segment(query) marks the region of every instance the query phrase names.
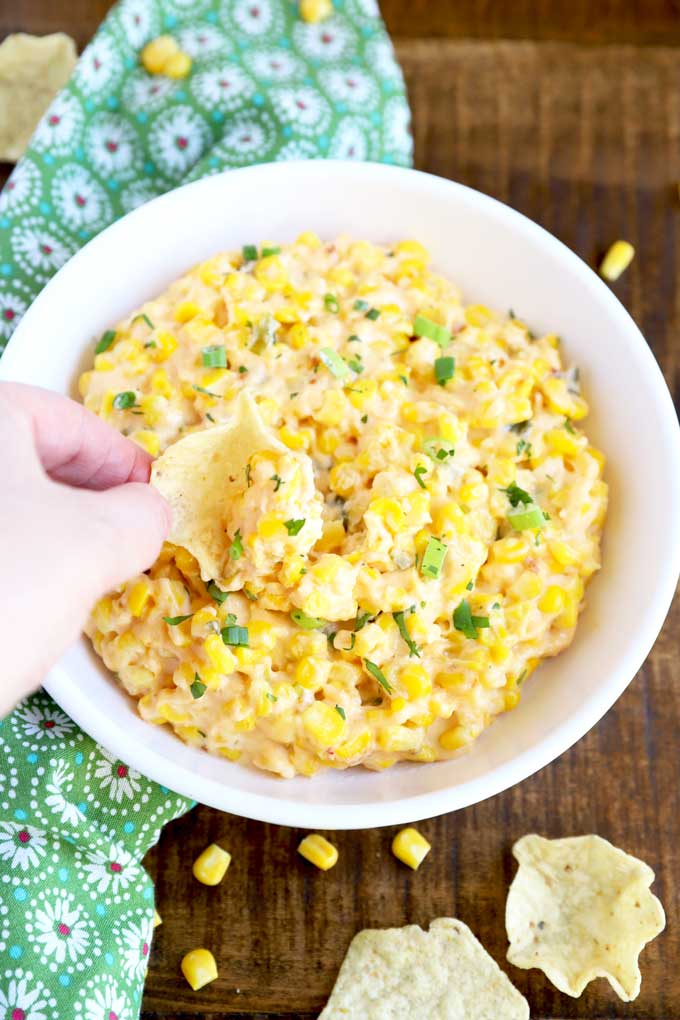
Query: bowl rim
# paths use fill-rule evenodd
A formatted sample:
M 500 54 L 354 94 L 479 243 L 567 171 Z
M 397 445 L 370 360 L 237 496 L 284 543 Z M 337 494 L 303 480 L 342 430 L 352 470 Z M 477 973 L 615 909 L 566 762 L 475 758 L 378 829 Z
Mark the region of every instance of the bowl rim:
M 680 572 L 680 529 L 671 529 L 666 557 L 640 627 L 629 639 L 627 649 L 615 668 L 570 715 L 521 754 L 462 784 L 395 799 L 362 804 L 340 800 L 325 804 L 286 800 L 236 789 L 216 779 L 200 776 L 202 803 L 252 819 L 291 826 L 336 829 L 377 827 L 428 818 L 478 803 L 526 779 L 564 753 L 600 720 L 636 675 L 653 646 L 670 607 Z M 92 251 L 128 229 L 130 222 L 143 223 L 151 208 L 164 204 L 171 208 L 178 192 L 206 189 L 219 191 L 225 180 L 246 175 L 268 177 L 285 172 L 314 173 L 313 164 L 322 164 L 325 172 L 341 173 L 354 182 L 381 176 L 387 186 L 395 183 L 448 196 L 457 191 L 464 201 L 491 215 L 500 227 L 507 225 L 558 258 L 607 310 L 617 329 L 626 333 L 638 349 L 648 383 L 654 392 L 663 426 L 664 443 L 669 452 L 667 501 L 669 520 L 680 510 L 680 430 L 672 399 L 660 367 L 635 322 L 612 291 L 582 259 L 555 236 L 517 210 L 471 187 L 426 172 L 381 164 L 345 162 L 338 160 L 298 160 L 277 164 L 262 164 L 230 170 L 186 184 L 151 200 L 110 225 L 71 257 L 34 300 L 11 338 L 0 362 L 0 380 L 10 380 L 19 345 L 26 342 L 35 309 L 48 302 L 64 274 L 76 272 Z M 164 786 L 192 799 L 196 796 L 196 774 L 152 748 L 126 741 L 124 726 L 111 727 L 111 720 L 78 696 L 78 687 L 59 662 L 44 680 L 45 689 L 84 731 L 140 772 Z

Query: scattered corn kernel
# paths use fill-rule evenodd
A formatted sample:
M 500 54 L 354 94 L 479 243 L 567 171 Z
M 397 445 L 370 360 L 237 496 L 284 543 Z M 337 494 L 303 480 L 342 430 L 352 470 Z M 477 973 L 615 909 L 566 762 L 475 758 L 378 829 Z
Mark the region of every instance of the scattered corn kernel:
M 314 833 L 310 834 L 303 838 L 298 847 L 298 853 L 304 858 L 321 870 L 326 871 L 333 867 L 336 863 L 338 859 L 338 849 L 322 835 Z
M 431 849 L 430 843 L 415 828 L 407 827 L 399 832 L 394 838 L 392 844 L 392 851 L 395 857 L 414 870 L 417 870 Z
M 600 274 L 608 281 L 613 282 L 617 280 L 628 267 L 631 263 L 635 254 L 635 247 L 627 241 L 619 240 L 612 244 L 603 259 L 600 266 Z
M 204 885 L 215 886 L 221 882 L 226 873 L 231 861 L 231 854 L 218 845 L 213 843 L 208 846 L 196 859 L 193 864 L 192 871 L 195 878 Z
M 191 951 L 184 956 L 181 962 L 181 971 L 193 991 L 197 991 L 218 978 L 217 966 L 213 955 L 208 949 L 200 948 Z

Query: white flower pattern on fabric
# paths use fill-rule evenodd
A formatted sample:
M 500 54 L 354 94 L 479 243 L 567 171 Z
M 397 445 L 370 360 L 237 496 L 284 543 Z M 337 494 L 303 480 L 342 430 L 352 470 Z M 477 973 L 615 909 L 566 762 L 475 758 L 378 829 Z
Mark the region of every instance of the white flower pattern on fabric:
M 90 980 L 81 991 L 79 1000 L 74 1003 L 75 1017 L 79 1020 L 137 1020 L 138 1012 L 131 1004 L 126 993 L 120 986 L 115 978 L 109 974 L 100 974 Z
M 0 899 L 0 952 L 4 952 L 8 944 L 10 933 L 10 927 L 8 918 L 9 912 L 8 906 Z
M 99 34 L 86 48 L 79 59 L 72 81 L 84 96 L 92 96 L 107 91 L 120 74 L 122 66 L 122 61 L 113 41 L 103 34 Z
M 56 1020 L 54 1012 L 56 1000 L 41 980 L 35 979 L 31 971 L 25 971 L 20 968 L 11 968 L 0 979 L 0 1020 Z
M 320 78 L 321 82 L 334 101 L 344 103 L 351 111 L 363 111 L 368 105 L 374 102 L 377 90 L 374 81 L 365 73 L 357 69 L 340 70 L 335 68 L 321 73 Z
M 82 906 L 76 903 L 74 897 L 68 893 L 63 893 L 50 900 L 33 901 L 33 923 L 32 938 L 34 951 L 58 965 L 67 960 L 74 964 L 87 952 L 92 940 L 93 922 L 85 916 Z
M 146 0 L 123 0 L 118 6 L 117 13 L 118 19 L 124 38 L 131 47 L 139 48 L 160 32 L 160 19 L 154 5 Z
M 63 91 L 54 100 L 40 122 L 31 144 L 37 150 L 49 153 L 53 156 L 61 156 L 66 154 L 72 147 L 81 134 L 84 121 L 84 115 L 82 106 L 75 97 Z
M 309 24 L 301 21 L 295 24 L 293 31 L 294 41 L 301 51 L 310 59 L 322 61 L 337 61 L 347 56 L 356 41 L 354 35 L 347 25 L 342 22 L 336 17 L 313 24 Z
M 271 88 L 270 97 L 275 110 L 283 121 L 294 123 L 297 132 L 304 135 L 316 135 L 324 131 L 329 124 L 331 112 L 328 103 L 317 90 L 309 86 L 285 87 Z
M 231 1 L 222 5 L 223 12 L 231 8 L 230 12 L 236 27 L 249 36 L 260 36 L 280 29 L 281 20 L 278 5 L 275 7 L 271 0 L 229 0 Z
M 253 114 L 235 118 L 229 129 L 225 132 L 222 140 L 216 148 L 220 152 L 228 158 L 233 165 L 244 165 L 255 160 L 262 160 L 271 148 L 276 136 L 274 121 L 266 114 Z
M 45 787 L 47 795 L 44 801 L 51 812 L 59 816 L 59 820 L 62 824 L 79 825 L 85 820 L 77 805 L 68 796 L 68 792 L 72 789 L 74 774 L 70 769 L 66 761 L 59 759 L 55 767 L 50 780 Z
M 128 766 L 105 749 L 101 745 L 97 745 L 97 749 L 101 756 L 94 770 L 93 777 L 99 784 L 102 791 L 106 792 L 111 799 L 119 804 L 125 799 L 132 800 L 141 789 L 141 774 Z
M 413 142 L 411 131 L 411 120 L 409 108 L 397 97 L 393 97 L 386 105 L 384 117 L 384 132 L 385 144 L 389 151 L 399 151 L 411 154 Z
M 153 931 L 153 920 L 144 915 L 142 911 L 137 910 L 128 912 L 121 917 L 114 927 L 113 934 L 118 948 L 123 972 L 129 977 L 142 978 L 147 971 Z
M 88 886 L 92 886 L 96 892 L 102 894 L 107 893 L 118 894 L 120 890 L 125 890 L 136 880 L 139 867 L 131 854 L 121 846 L 115 843 L 111 843 L 107 851 L 90 850 L 85 852 L 86 863 L 81 864 L 84 880 Z
M 132 183 L 122 190 L 121 195 L 121 201 L 122 207 L 125 212 L 129 212 L 155 197 L 160 193 L 159 190 L 151 181 L 140 180 Z
M 45 856 L 47 851 L 47 841 L 45 832 L 30 825 L 19 822 L 0 821 L 0 860 L 5 862 L 13 869 L 18 869 L 25 872 L 32 868 L 37 867 Z
M 66 164 L 56 174 L 52 185 L 51 194 L 52 200 L 63 222 L 72 230 L 86 229 L 92 231 L 106 225 L 112 215 L 111 206 L 105 191 L 90 172 L 78 164 Z
M 135 113 L 141 113 L 146 116 L 163 108 L 169 97 L 176 89 L 176 82 L 162 75 L 151 76 L 141 69 L 135 69 L 127 80 L 123 89 L 122 95 L 125 106 Z
M 375 72 L 380 80 L 388 80 L 401 87 L 403 83 L 401 70 L 396 60 L 393 47 L 390 41 L 384 38 L 377 38 L 368 42 L 367 49 L 367 63 Z
M 42 742 L 59 741 L 75 732 L 76 726 L 52 701 L 44 702 L 36 698 L 22 704 L 16 709 L 11 718 L 12 727 L 18 732 L 29 738 L 37 738 Z
M 369 18 L 377 18 L 380 16 L 380 12 L 377 0 L 352 0 L 353 6 L 359 15 Z
M 24 299 L 12 291 L 0 290 L 0 340 L 7 340 L 11 335 L 18 322 L 28 306 L 28 301 Z
M 12 248 L 15 259 L 26 272 L 32 272 L 39 278 L 45 280 L 64 264 L 73 250 L 52 229 L 48 230 L 42 220 L 26 220 L 26 225 L 15 229 L 12 239 Z
M 328 154 L 333 158 L 345 160 L 364 160 L 368 158 L 369 152 L 369 142 L 370 132 L 366 123 L 357 118 L 346 118 L 339 126 L 332 138 Z
M 90 122 L 85 132 L 85 144 L 88 157 L 96 172 L 104 178 L 111 177 L 118 181 L 129 180 L 139 172 L 140 154 L 139 139 L 133 127 L 122 115 L 114 113 L 97 113 Z
M 305 65 L 299 58 L 287 50 L 279 48 L 271 48 L 254 51 L 246 54 L 246 60 L 253 73 L 258 77 L 278 83 L 282 83 L 303 78 L 306 73 Z
M 198 102 L 209 109 L 232 110 L 243 105 L 252 97 L 256 90 L 255 84 L 239 66 L 222 63 L 220 65 L 208 68 L 196 74 L 190 82 L 190 90 Z
M 191 106 L 178 105 L 160 114 L 153 123 L 150 134 L 149 143 L 157 164 L 164 174 L 174 179 L 188 171 L 203 153 L 210 141 L 211 133 L 205 121 Z
M 0 195 L 0 214 L 13 214 L 24 213 L 38 202 L 42 189 L 42 178 L 40 170 L 32 160 L 25 158 L 15 168 Z
M 181 49 L 187 53 L 195 60 L 215 54 L 222 56 L 232 51 L 232 45 L 229 39 L 218 27 L 206 24 L 201 24 L 197 26 L 191 25 L 182 28 L 177 37 Z
M 295 139 L 286 144 L 276 155 L 276 161 L 280 161 L 318 158 L 318 146 L 312 141 L 301 139 Z

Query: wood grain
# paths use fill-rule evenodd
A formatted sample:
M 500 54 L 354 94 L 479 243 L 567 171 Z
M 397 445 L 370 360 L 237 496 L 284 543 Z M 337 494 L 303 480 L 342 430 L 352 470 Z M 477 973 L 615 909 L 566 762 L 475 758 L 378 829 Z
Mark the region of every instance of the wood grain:
M 550 837 L 596 831 L 649 862 L 659 875 L 655 888 L 669 915 L 669 929 L 642 953 L 643 991 L 635 1004 L 621 1004 L 605 982 L 597 982 L 577 1001 L 559 994 L 538 971 L 506 970 L 531 1002 L 534 1020 L 680 1020 L 680 932 L 676 923 L 680 904 L 680 818 L 678 799 L 680 708 L 680 603 L 677 599 L 661 636 L 639 676 L 604 720 L 573 749 L 518 787 L 468 810 L 419 824 L 434 850 L 417 875 L 406 870 L 390 855 L 391 830 L 329 834 L 341 851 L 339 865 L 327 874 L 318 873 L 295 855 L 301 832 L 252 822 L 200 808 L 167 828 L 147 862 L 157 884 L 158 908 L 165 921 L 156 934 L 143 1008 L 144 1020 L 311 1020 L 318 1015 L 352 935 L 362 927 L 423 923 L 441 914 L 454 914 L 469 924 L 502 966 L 506 949 L 503 920 L 506 891 L 515 869 L 509 849 L 516 838 L 533 829 Z M 385 0 L 382 6 L 397 40 L 411 95 L 418 167 L 461 181 L 504 200 L 547 227 L 592 265 L 612 240 L 622 236 L 635 243 L 638 256 L 615 290 L 644 331 L 678 401 L 680 397 L 680 212 L 676 184 L 680 177 L 680 26 L 679 5 L 671 0 L 489 1 Z M 106 10 L 106 0 L 0 0 L 0 34 L 16 28 L 40 32 L 66 28 L 83 44 Z M 222 887 L 207 890 L 192 879 L 189 863 L 211 841 L 219 841 L 233 852 L 233 864 Z M 203 943 L 213 949 L 220 965 L 220 980 L 194 994 L 178 975 L 182 953 Z

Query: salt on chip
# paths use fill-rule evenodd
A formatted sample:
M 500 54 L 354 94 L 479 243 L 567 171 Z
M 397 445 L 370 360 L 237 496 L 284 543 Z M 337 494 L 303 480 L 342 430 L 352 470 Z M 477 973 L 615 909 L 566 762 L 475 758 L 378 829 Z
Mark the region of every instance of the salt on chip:
M 521 838 L 512 849 L 520 867 L 509 891 L 506 908 L 506 927 L 510 946 L 506 957 L 515 967 L 541 969 L 560 991 L 577 998 L 592 979 L 605 977 L 622 1000 L 631 1001 L 639 994 L 641 982 L 638 957 L 644 946 L 665 928 L 665 915 L 661 902 L 649 891 L 655 874 L 645 863 L 619 849 L 596 834 L 552 840 L 533 834 Z
M 76 64 L 77 58 L 75 43 L 67 34 L 59 33 L 39 37 L 19 33 L 8 36 L 0 45 L 0 159 L 14 162 L 22 155 L 41 117 L 58 91 L 66 84 Z
M 433 920 L 427 932 L 416 925 L 382 930 L 370 929 L 359 932 L 351 943 L 330 998 L 318 1020 L 489 1020 L 529 1020 L 529 1005 L 465 924 L 451 917 Z
M 169 447 L 152 465 L 151 481 L 169 503 L 172 511 L 172 525 L 168 540 L 187 549 L 198 561 L 203 580 L 220 579 L 230 543 L 224 527 L 225 508 L 231 499 L 246 487 L 248 463 L 255 452 L 267 450 L 291 453 L 265 426 L 251 397 L 243 392 L 236 402 L 232 419 L 228 423 L 191 433 Z

